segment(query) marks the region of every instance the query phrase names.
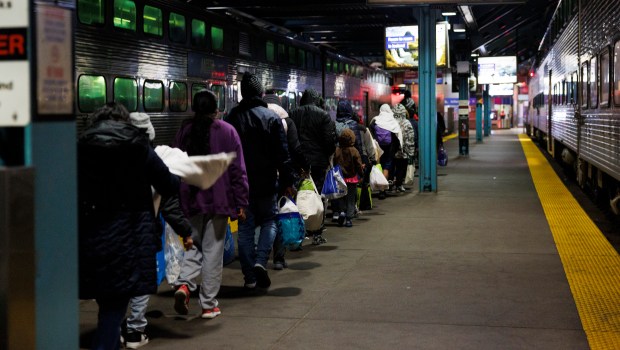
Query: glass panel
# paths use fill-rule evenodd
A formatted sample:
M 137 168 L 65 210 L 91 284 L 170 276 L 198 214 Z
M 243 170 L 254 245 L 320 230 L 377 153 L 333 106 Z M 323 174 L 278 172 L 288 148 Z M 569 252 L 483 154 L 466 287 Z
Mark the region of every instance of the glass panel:
M 571 103 L 577 105 L 579 104 L 578 93 L 579 95 L 578 82 L 578 73 L 576 70 L 572 75 L 571 79 L 572 85 L 571 90 L 571 95 L 572 99 Z
M 192 98 L 191 103 L 193 103 L 193 99 L 196 93 L 202 90 L 206 90 L 207 89 L 206 85 L 202 84 L 193 84 L 192 87 Z
M 211 29 L 212 47 L 212 49 L 217 50 L 223 50 L 224 34 L 224 30 L 221 28 L 213 26 Z
M 331 59 L 326 59 L 326 73 L 330 73 L 331 71 L 331 66 L 332 62 Z
M 89 25 L 93 25 L 104 24 L 105 16 L 105 8 L 103 0 L 78 0 L 77 3 L 78 18 L 81 23 Z
M 114 101 L 124 105 L 130 113 L 131 112 L 137 111 L 138 99 L 138 85 L 136 79 L 126 78 L 117 78 L 114 80 L 113 91 Z
M 614 93 L 613 91 L 614 99 L 614 103 L 620 106 L 620 41 L 617 41 L 614 46 L 614 68 L 613 72 L 614 74 Z
M 581 70 L 581 93 L 580 98 L 579 98 L 582 103 L 582 107 L 587 108 L 587 105 L 589 100 L 588 91 L 589 84 L 588 67 L 588 62 L 586 62 L 582 65 Z
M 134 1 L 130 0 L 114 0 L 114 15 L 113 22 L 115 27 L 136 31 L 136 7 Z
M 601 106 L 608 106 L 609 104 L 610 75 L 609 68 L 610 70 L 609 51 L 606 49 L 601 56 L 600 63 L 600 84 L 601 88 L 600 95 Z
M 192 44 L 196 46 L 202 46 L 202 47 L 206 46 L 206 26 L 204 21 L 193 19 L 192 22 L 192 34 L 191 36 Z
M 182 82 L 171 82 L 169 90 L 170 98 L 169 104 L 170 108 L 170 111 L 177 112 L 183 112 L 187 111 L 188 102 L 187 101 L 187 85 Z
M 598 105 L 598 79 L 597 72 L 598 74 L 597 60 L 595 56 L 590 62 L 590 69 L 589 73 L 590 81 L 590 86 L 589 90 L 590 96 L 590 108 L 596 108 Z
M 293 47 L 289 47 L 288 51 L 289 55 L 288 62 L 289 64 L 294 65 L 296 64 L 296 49 Z
M 162 13 L 161 9 L 154 7 L 146 5 L 144 8 L 144 12 L 143 16 L 144 22 L 144 33 L 150 34 L 158 36 L 163 36 L 163 24 Z
M 170 13 L 169 20 L 169 37 L 172 42 L 184 43 L 186 40 L 186 26 L 185 17 L 182 15 L 174 13 Z
M 107 100 L 106 91 L 106 82 L 104 76 L 95 76 L 83 75 L 79 77 L 78 86 L 78 107 L 81 112 L 90 113 L 94 111 L 105 104 Z
M 144 84 L 144 107 L 145 111 L 159 111 L 163 110 L 164 102 L 164 87 L 162 81 L 150 81 L 146 80 Z
M 275 60 L 275 49 L 273 41 L 267 41 L 266 44 L 266 58 L 268 62 L 274 62 Z
M 212 90 L 215 94 L 217 96 L 218 104 L 218 109 L 221 113 L 225 111 L 225 91 L 224 86 L 220 85 L 212 85 Z
M 286 62 L 286 49 L 285 45 L 281 44 L 279 44 L 277 45 L 278 49 L 278 62 Z

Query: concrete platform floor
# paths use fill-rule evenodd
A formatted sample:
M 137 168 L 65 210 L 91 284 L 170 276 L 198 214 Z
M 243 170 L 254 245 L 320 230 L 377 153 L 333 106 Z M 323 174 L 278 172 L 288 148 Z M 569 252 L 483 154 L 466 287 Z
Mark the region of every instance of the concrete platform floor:
M 189 317 L 177 316 L 173 309 L 173 292 L 165 283 L 151 300 L 147 315 L 149 322 L 147 333 L 152 340 L 144 349 L 475 349 L 589 349 L 588 344 L 546 220 L 532 182 L 525 158 L 515 130 L 496 130 L 479 145 L 471 135 L 469 157 L 458 156 L 457 139 L 446 142 L 449 159 L 448 167 L 438 167 L 438 193 L 418 193 L 418 181 L 408 193 L 389 196 L 386 200 L 374 199 L 375 209 L 361 214 L 352 228 L 341 228 L 329 223 L 325 236 L 329 243 L 314 247 L 306 240 L 303 251 L 286 253 L 290 268 L 280 271 L 269 270 L 273 286 L 265 293 L 247 293 L 242 290 L 243 280 L 238 261 L 226 266 L 219 298 L 222 315 L 212 320 L 202 320 L 196 294 L 192 296 Z M 96 303 L 89 301 L 81 301 L 80 345 L 87 349 L 96 323 Z

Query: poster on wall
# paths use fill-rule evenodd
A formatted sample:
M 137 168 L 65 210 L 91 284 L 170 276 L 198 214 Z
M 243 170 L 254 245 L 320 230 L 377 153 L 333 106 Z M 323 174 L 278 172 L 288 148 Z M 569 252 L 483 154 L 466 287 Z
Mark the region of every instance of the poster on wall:
M 393 69 L 414 68 L 419 66 L 419 37 L 417 25 L 408 26 L 385 27 L 385 67 L 388 69 Z M 447 67 L 447 23 L 438 23 L 436 26 L 436 63 L 437 67 Z

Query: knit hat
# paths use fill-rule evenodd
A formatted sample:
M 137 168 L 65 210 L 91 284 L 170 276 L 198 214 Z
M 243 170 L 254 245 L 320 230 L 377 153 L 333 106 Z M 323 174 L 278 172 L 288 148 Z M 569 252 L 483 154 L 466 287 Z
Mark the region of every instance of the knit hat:
M 147 133 L 150 141 L 153 141 L 155 137 L 155 131 L 148 114 L 139 112 L 133 112 L 129 114 L 131 124 L 139 128 L 146 129 L 146 133 Z
M 217 97 L 213 92 L 209 90 L 204 89 L 197 92 L 194 96 L 192 106 L 192 110 L 197 113 L 206 115 L 215 113 L 217 110 Z
M 314 105 L 318 107 L 320 106 L 320 99 L 321 97 L 319 93 L 315 90 L 311 88 L 305 90 L 300 100 L 300 104 L 301 106 L 308 105 Z
M 258 96 L 259 97 L 263 94 L 263 86 L 260 80 L 256 75 L 246 72 L 245 72 L 242 79 L 241 84 L 241 94 L 243 98 L 250 98 Z
M 267 103 L 268 104 L 274 104 L 280 106 L 281 106 L 281 102 L 277 95 L 273 94 L 267 94 L 262 97 L 263 101 Z

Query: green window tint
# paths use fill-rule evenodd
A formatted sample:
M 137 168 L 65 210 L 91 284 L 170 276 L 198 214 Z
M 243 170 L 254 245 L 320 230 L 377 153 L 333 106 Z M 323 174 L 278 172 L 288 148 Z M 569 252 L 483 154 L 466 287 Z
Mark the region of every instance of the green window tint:
M 277 49 L 278 47 L 278 62 L 282 62 L 280 63 L 286 62 L 286 46 L 282 44 L 278 44 Z
M 266 58 L 268 62 L 274 62 L 275 60 L 275 47 L 273 41 L 267 41 L 266 44 Z
M 332 62 L 330 59 L 326 59 L 326 72 L 329 73 L 331 72 L 331 68 Z
M 182 15 L 174 13 L 170 13 L 169 18 L 169 37 L 172 42 L 183 43 L 186 41 L 186 24 L 185 17 Z
M 296 64 L 296 49 L 293 47 L 289 47 L 288 51 L 289 55 L 288 62 L 289 64 L 294 65 Z
M 163 17 L 161 9 L 154 7 L 146 5 L 144 8 L 144 12 L 143 16 L 144 22 L 144 33 L 154 35 L 159 37 L 163 36 Z
M 144 84 L 144 93 L 143 91 L 144 99 L 144 108 L 146 112 L 153 111 L 159 111 L 163 110 L 164 104 L 164 87 L 162 81 L 151 81 L 147 80 Z
M 221 113 L 225 111 L 225 91 L 224 86 L 220 85 L 212 85 L 212 90 L 215 94 L 217 97 L 218 105 L 218 109 Z
M 114 0 L 114 15 L 113 22 L 115 27 L 130 30 L 136 32 L 136 6 L 133 0 Z
M 192 34 L 191 36 L 192 44 L 196 46 L 200 46 L 202 47 L 206 46 L 206 26 L 204 21 L 193 19 L 192 22 Z
M 218 27 L 212 26 L 211 29 L 212 49 L 215 50 L 223 50 L 224 35 L 224 31 L 223 29 Z
M 192 102 L 193 104 L 193 100 L 196 93 L 202 90 L 206 90 L 207 89 L 206 85 L 202 84 L 193 84 L 192 87 Z
M 305 68 L 305 60 L 306 54 L 304 50 L 300 49 L 299 49 L 297 53 L 298 53 L 297 57 L 298 61 L 297 63 L 299 67 L 304 68 Z
M 137 111 L 138 99 L 138 85 L 135 79 L 127 78 L 115 78 L 113 91 L 114 101 L 124 105 L 130 113 L 131 112 Z
M 81 23 L 89 25 L 97 25 L 104 24 L 105 16 L 105 8 L 103 0 L 77 0 L 77 6 L 78 18 Z
M 106 82 L 104 76 L 81 75 L 78 81 L 78 107 L 81 112 L 90 113 L 94 111 L 105 104 L 107 100 L 106 91 Z
M 188 104 L 187 101 L 187 85 L 182 82 L 171 82 L 169 89 L 170 99 L 169 103 L 170 111 L 177 112 L 183 112 L 187 111 Z

